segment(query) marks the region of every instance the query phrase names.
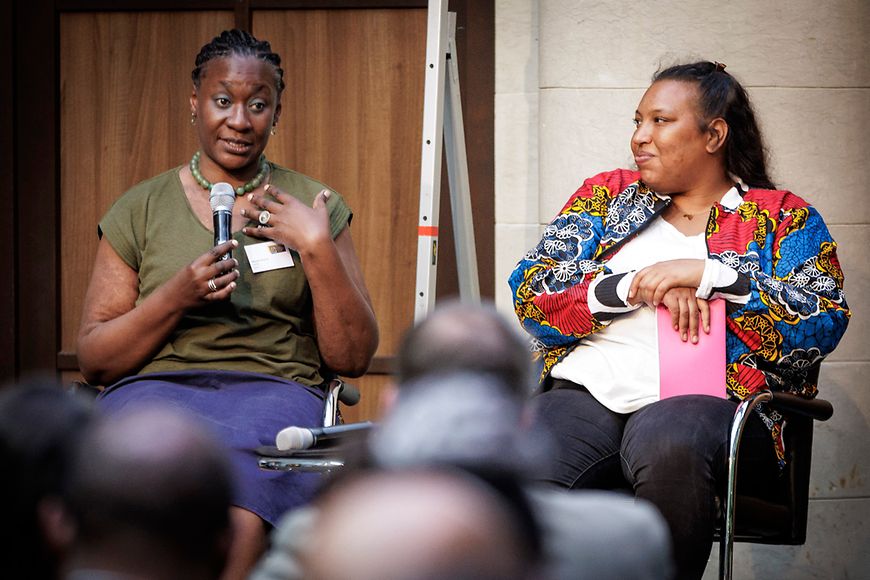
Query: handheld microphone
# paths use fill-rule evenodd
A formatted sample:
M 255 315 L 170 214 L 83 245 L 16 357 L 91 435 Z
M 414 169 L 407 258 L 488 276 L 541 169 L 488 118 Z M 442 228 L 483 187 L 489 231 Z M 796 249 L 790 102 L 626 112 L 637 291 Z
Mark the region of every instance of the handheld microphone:
M 280 451 L 309 449 L 317 443 L 340 439 L 349 435 L 357 434 L 372 429 L 373 423 L 369 421 L 352 423 L 320 428 L 287 427 L 279 432 L 276 437 L 276 446 Z
M 213 184 L 209 199 L 213 215 L 214 244 L 215 246 L 230 240 L 232 235 L 232 225 L 231 227 L 233 205 L 235 201 L 235 193 L 234 189 L 230 184 L 223 182 Z M 225 260 L 232 259 L 232 255 L 229 251 L 218 259 Z

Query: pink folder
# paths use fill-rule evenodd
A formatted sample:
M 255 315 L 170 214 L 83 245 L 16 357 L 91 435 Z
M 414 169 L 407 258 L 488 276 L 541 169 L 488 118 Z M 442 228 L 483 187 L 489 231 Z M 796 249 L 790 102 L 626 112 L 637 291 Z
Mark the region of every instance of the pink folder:
M 657 317 L 660 372 L 660 399 L 687 394 L 703 394 L 721 398 L 726 398 L 725 377 L 725 301 L 720 299 L 710 301 L 711 317 L 709 335 L 699 330 L 699 340 L 697 344 L 682 341 L 679 332 L 673 329 L 670 313 L 664 306 L 657 307 Z

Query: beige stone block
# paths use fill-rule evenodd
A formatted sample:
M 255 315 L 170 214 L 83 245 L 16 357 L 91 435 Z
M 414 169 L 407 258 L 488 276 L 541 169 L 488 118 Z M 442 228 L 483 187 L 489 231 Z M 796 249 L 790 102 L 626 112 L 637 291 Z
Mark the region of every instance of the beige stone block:
M 551 89 L 540 92 L 540 188 L 541 196 L 540 215 L 542 223 L 549 222 L 584 179 L 608 170 L 633 167 L 633 159 L 630 148 L 634 112 L 642 95 L 643 90 L 604 90 Z
M 495 263 L 495 297 L 496 307 L 507 316 L 514 318 L 511 292 L 507 282 L 508 278 L 518 262 L 526 252 L 538 243 L 542 230 L 538 224 L 496 224 L 495 231 L 495 246 L 496 250 Z
M 528 93 L 495 95 L 495 211 L 496 223 L 538 223 L 538 93 Z
M 538 3 L 525 0 L 497 0 L 495 4 L 495 89 L 497 94 L 506 93 L 521 93 L 538 90 Z
M 870 341 L 870 319 L 867 306 L 870 295 L 870 263 L 867 259 L 867 249 L 870 245 L 870 225 L 837 225 L 829 226 L 832 235 L 838 244 L 838 257 L 844 272 L 846 297 L 852 314 L 846 333 L 837 348 L 829 357 L 828 361 L 869 361 L 870 357 L 867 346 Z
M 870 123 L 870 89 L 814 90 L 754 89 L 751 93 L 771 155 L 771 174 L 779 186 L 790 189 L 816 206 L 829 224 L 870 222 L 870 197 L 865 194 L 866 151 L 870 148 L 870 135 L 862 129 Z M 632 130 L 631 119 L 643 90 L 548 89 L 540 93 L 540 131 L 541 219 L 546 222 L 584 177 L 619 166 L 632 166 L 629 142 Z
M 866 192 L 867 152 L 870 147 L 870 134 L 865 130 L 870 122 L 870 88 L 858 89 L 790 89 L 761 88 L 749 90 L 771 154 L 771 174 L 777 185 L 791 190 L 809 201 L 818 208 L 828 223 L 870 223 L 870 197 Z
M 825 362 L 820 373 L 819 396 L 830 401 L 834 408 L 834 415 L 828 421 L 815 423 L 810 488 L 811 497 L 820 499 L 870 497 L 870 456 L 865 447 L 870 438 L 870 391 L 866 386 L 866 380 L 870 373 L 870 362 L 850 363 Z
M 712 0 L 645 2 L 618 0 L 607 2 L 586 2 L 578 0 L 542 0 L 540 6 L 540 75 L 542 87 L 644 87 L 659 65 L 698 59 L 721 60 L 744 83 L 754 86 L 817 86 L 834 87 L 870 85 L 870 71 L 865 58 L 870 49 L 867 27 L 870 20 L 870 4 L 865 0 L 800 0 L 759 2 L 755 0 L 737 0 L 731 3 Z
M 866 578 L 870 575 L 870 552 L 867 548 L 870 543 L 870 498 L 838 500 L 810 500 L 807 539 L 803 546 L 785 546 L 735 543 L 733 577 L 743 580 L 766 580 L 775 579 L 802 580 L 842 580 Z M 714 545 L 712 554 L 702 580 L 715 580 L 718 576 L 718 546 Z

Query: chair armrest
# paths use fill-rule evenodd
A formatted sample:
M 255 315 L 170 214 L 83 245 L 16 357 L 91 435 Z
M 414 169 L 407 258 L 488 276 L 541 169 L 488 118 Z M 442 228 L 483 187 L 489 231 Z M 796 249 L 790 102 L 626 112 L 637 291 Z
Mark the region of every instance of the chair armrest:
M 360 399 L 360 391 L 355 387 L 346 383 L 338 377 L 334 377 L 327 386 L 325 394 L 323 421 L 323 426 L 328 427 L 336 425 L 343 422 L 341 418 L 339 407 L 339 403 L 343 403 L 347 406 L 352 406 L 357 404 Z
M 831 417 L 833 413 L 833 409 L 832 405 L 829 401 L 822 399 L 808 399 L 791 393 L 779 392 L 773 392 L 773 397 L 768 406 L 779 410 L 804 416 L 820 421 L 825 421 Z
M 353 406 L 360 402 L 361 395 L 359 389 L 351 384 L 344 382 L 339 379 L 335 379 L 341 382 L 341 388 L 338 392 L 338 398 L 341 403 L 347 406 Z

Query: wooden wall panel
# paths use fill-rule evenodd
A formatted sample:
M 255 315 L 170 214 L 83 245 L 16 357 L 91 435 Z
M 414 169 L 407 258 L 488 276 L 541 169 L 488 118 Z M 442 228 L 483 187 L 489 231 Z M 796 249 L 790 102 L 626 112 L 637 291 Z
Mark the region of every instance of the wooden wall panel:
M 5 277 L 0 286 L 0 356 L 0 385 L 16 376 L 17 369 L 15 335 L 17 318 L 15 293 L 18 276 L 18 269 L 15 263 L 15 232 L 14 139 L 13 123 L 14 97 L 13 84 L 0 77 L 0 188 L 4 193 L 0 197 L 0 263 L 4 264 Z M 14 25 L 12 3 L 4 3 L 0 8 L 0 71 L 10 71 L 14 69 L 13 51 L 14 47 L 13 37 Z
M 57 27 L 53 5 L 45 0 L 34 0 L 25 6 L 23 2 L 13 3 L 14 30 L 13 39 L 14 77 L 11 81 L 13 92 L 14 123 L 12 127 L 14 150 L 14 261 L 8 265 L 15 268 L 15 314 L 13 319 L 3 320 L 0 324 L 15 325 L 15 365 L 17 375 L 41 374 L 53 371 L 58 347 L 58 233 L 59 211 L 58 205 L 57 106 L 58 81 L 56 77 Z
M 96 230 L 99 219 L 113 202 L 129 187 L 139 181 L 186 162 L 197 148 L 195 133 L 189 123 L 189 98 L 192 88 L 190 75 L 198 49 L 222 30 L 234 25 L 233 11 L 205 11 L 201 12 L 145 12 L 67 13 L 60 16 L 60 174 L 61 232 L 60 241 L 61 277 L 61 351 L 73 352 L 84 296 L 89 279 L 97 242 Z
M 382 332 L 378 356 L 394 355 L 401 334 L 413 321 L 413 296 L 415 280 L 419 182 L 426 33 L 426 9 L 399 9 L 391 10 L 324 10 L 254 11 L 253 34 L 270 41 L 282 58 L 287 88 L 283 96 L 283 111 L 278 129 L 268 148 L 268 157 L 327 183 L 345 196 L 355 213 L 351 229 Z
M 359 388 L 361 395 L 360 403 L 352 407 L 341 406 L 341 412 L 345 422 L 376 421 L 381 418 L 383 409 L 381 396 L 384 388 L 393 378 L 387 375 L 369 374 L 359 379 L 349 379 L 349 383 Z
M 267 154 L 272 159 L 323 181 L 344 195 L 355 213 L 351 229 L 382 333 L 377 357 L 388 359 L 395 354 L 403 331 L 413 323 L 413 298 L 416 269 L 416 250 L 426 33 L 426 9 L 399 9 L 391 10 L 321 10 L 253 11 L 253 33 L 269 42 L 281 56 L 287 86 L 282 101 L 283 110 L 277 134 L 270 142 Z M 346 420 L 374 419 L 379 411 L 380 389 L 389 377 L 372 373 L 353 382 L 363 394 L 360 405 L 345 411 Z

